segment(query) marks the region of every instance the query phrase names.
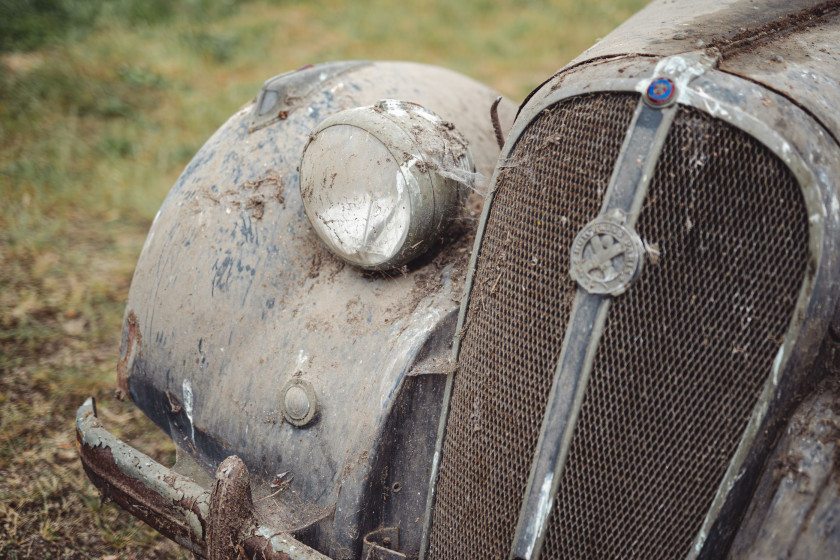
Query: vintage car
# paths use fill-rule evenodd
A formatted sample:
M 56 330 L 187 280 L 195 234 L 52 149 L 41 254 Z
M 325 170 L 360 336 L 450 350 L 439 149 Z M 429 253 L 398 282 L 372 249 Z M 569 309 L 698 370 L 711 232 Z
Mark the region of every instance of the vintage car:
M 118 392 L 136 403 L 176 444 L 177 463 L 168 469 L 115 438 L 99 423 L 92 399 L 78 409 L 77 444 L 85 470 L 102 493 L 199 557 L 287 559 L 840 558 L 840 66 L 840 1 L 657 0 L 540 85 L 518 109 L 483 85 L 448 70 L 408 63 L 339 62 L 306 67 L 273 78 L 200 149 L 161 206 L 140 256 L 128 299 L 117 376 Z

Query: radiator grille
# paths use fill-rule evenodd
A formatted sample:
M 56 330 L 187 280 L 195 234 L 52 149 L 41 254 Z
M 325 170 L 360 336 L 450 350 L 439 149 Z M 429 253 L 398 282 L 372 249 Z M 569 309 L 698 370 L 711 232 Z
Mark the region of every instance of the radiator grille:
M 740 439 L 788 327 L 802 282 L 808 253 L 808 226 L 805 204 L 796 180 L 780 160 L 750 136 L 694 109 L 680 108 L 660 159 L 637 227 L 640 236 L 660 249 L 658 265 L 649 261 L 637 284 L 612 304 L 562 478 L 545 543 L 544 558 L 684 558 L 690 549 Z
M 579 228 L 596 217 L 637 100 L 636 94 L 596 94 L 573 98 L 549 108 L 536 118 L 521 136 L 497 180 L 497 188 L 479 258 L 451 400 L 451 410 L 444 441 L 429 543 L 429 558 L 506 558 L 509 552 L 547 400 L 576 287 L 568 276 L 569 248 Z

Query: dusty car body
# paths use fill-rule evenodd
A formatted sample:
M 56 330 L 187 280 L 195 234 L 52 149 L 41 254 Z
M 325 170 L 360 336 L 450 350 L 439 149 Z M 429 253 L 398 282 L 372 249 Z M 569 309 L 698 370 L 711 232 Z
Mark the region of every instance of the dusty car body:
M 268 81 L 254 102 L 235 114 L 196 155 L 164 203 L 144 247 L 129 295 L 118 374 L 118 388 L 174 439 L 179 462 L 171 471 L 116 440 L 97 422 L 92 400 L 78 411 L 77 440 L 85 469 L 103 493 L 201 557 L 293 558 L 840 558 L 840 313 L 840 2 L 733 2 L 653 3 L 535 89 L 514 116 L 509 101 L 493 106 L 496 93 L 457 74 L 424 66 L 375 63 L 339 63 L 306 68 Z M 470 220 L 469 205 L 482 205 L 476 193 L 449 230 L 436 231 L 430 252 L 389 273 L 348 266 L 326 249 L 306 218 L 300 192 L 300 157 L 327 116 L 374 103 L 383 98 L 410 101 L 441 115 L 443 146 L 457 145 L 446 130 L 460 131 L 476 167 L 464 173 L 429 167 L 480 191 L 481 177 L 491 178 L 480 220 Z

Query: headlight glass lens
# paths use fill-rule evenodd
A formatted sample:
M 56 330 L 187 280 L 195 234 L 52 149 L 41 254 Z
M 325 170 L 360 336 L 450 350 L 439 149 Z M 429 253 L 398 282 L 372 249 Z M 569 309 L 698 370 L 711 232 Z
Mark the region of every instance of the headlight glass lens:
M 410 226 L 411 206 L 407 184 L 413 177 L 407 177 L 394 157 L 383 143 L 368 132 L 355 126 L 338 125 L 322 130 L 310 144 L 301 165 L 302 182 L 301 187 L 310 221 L 318 234 L 332 251 L 353 264 L 365 267 L 377 266 L 393 257 L 403 244 Z

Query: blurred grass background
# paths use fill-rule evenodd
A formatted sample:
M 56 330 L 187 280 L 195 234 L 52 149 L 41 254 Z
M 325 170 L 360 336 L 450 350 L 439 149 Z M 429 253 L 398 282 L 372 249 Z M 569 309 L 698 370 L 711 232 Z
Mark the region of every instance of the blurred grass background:
M 105 425 L 164 463 L 174 461 L 174 449 L 132 405 L 112 398 L 122 315 L 132 272 L 152 217 L 183 167 L 210 134 L 255 93 L 266 78 L 308 63 L 347 59 L 411 60 L 447 66 L 491 85 L 517 102 L 553 72 L 641 7 L 645 0 L 481 0 L 405 2 L 382 0 L 368 2 L 188 0 L 0 0 L 0 558 L 188 558 L 184 552 L 112 505 L 103 505 L 83 474 L 73 446 L 74 411 L 89 394 L 97 397 Z

